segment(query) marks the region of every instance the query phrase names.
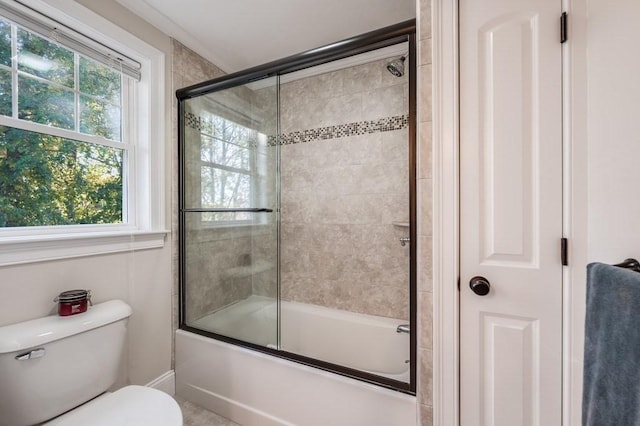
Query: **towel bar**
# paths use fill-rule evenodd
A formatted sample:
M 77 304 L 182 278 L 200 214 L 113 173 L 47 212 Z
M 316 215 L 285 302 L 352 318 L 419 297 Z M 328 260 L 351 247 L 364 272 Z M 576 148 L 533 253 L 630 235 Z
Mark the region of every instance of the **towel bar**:
M 637 259 L 629 258 L 627 259 L 621 263 L 613 265 L 614 266 L 623 268 L 630 269 L 636 272 L 640 272 L 640 261 L 639 263 Z

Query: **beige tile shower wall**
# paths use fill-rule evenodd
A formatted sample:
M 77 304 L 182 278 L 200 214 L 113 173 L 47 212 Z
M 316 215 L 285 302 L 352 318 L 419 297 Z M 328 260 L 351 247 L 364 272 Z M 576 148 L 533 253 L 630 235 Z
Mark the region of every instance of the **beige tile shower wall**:
M 312 129 L 331 125 L 378 119 L 408 113 L 407 75 L 400 78 L 391 75 L 386 69 L 386 59 L 370 63 L 297 80 L 283 84 L 280 89 L 281 103 L 281 131 L 285 134 L 292 131 Z
M 431 426 L 433 422 L 433 377 L 432 354 L 433 346 L 432 325 L 433 300 L 432 293 L 433 284 L 432 275 L 432 123 L 432 79 L 431 0 L 419 0 L 419 42 L 420 58 L 418 78 L 419 90 L 419 96 L 418 115 L 419 119 L 418 140 L 418 229 L 419 235 L 418 248 L 419 254 L 418 262 L 419 324 L 418 351 L 419 365 L 418 400 L 420 404 L 419 415 L 421 426 Z
M 191 217 L 187 222 L 186 266 L 185 270 L 187 286 L 186 296 L 187 310 L 187 323 L 200 318 L 225 306 L 248 297 L 252 294 L 252 270 L 251 247 L 252 236 L 251 227 L 203 228 L 198 222 L 197 217 Z
M 408 235 L 408 228 L 392 224 L 409 221 L 408 176 L 408 134 L 406 129 L 281 145 L 281 294 L 283 299 L 368 314 L 408 320 L 409 299 L 409 246 L 402 247 L 398 239 Z M 407 78 L 394 77 L 385 70 L 385 60 L 285 83 L 281 88 L 281 120 L 283 133 L 384 118 L 407 114 Z
M 277 148 L 273 146 L 259 147 L 256 151 L 256 167 L 257 171 L 256 184 L 260 188 L 255 202 L 257 207 L 272 208 L 274 212 L 261 214 L 263 218 L 257 217 L 262 222 L 254 227 L 252 243 L 252 294 L 274 298 L 277 296 L 277 266 L 278 261 L 277 246 L 278 242 L 277 225 L 277 185 L 276 181 L 277 163 Z M 278 92 L 275 78 L 270 78 L 268 87 L 257 89 L 251 91 L 252 108 L 252 117 L 260 117 L 259 122 L 255 123 L 254 128 L 267 136 L 276 135 L 278 130 Z

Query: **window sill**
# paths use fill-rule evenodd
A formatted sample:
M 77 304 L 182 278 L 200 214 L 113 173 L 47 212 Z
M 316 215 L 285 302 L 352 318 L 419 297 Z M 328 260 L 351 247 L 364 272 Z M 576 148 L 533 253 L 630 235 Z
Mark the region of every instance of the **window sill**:
M 99 232 L 91 233 L 46 235 L 19 237 L 0 238 L 0 266 L 4 266 L 73 258 L 105 254 L 160 248 L 164 247 L 165 238 L 169 231 L 110 232 Z

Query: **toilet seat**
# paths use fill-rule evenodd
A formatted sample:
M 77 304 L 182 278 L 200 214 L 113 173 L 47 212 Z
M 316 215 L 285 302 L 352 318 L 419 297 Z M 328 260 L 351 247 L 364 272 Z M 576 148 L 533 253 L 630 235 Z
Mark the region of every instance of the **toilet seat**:
M 46 424 L 46 426 L 63 426 L 80 425 L 103 426 L 183 426 L 182 414 L 178 405 L 172 397 L 161 391 L 148 387 L 131 385 L 120 389 L 114 393 L 107 394 L 77 408 L 68 413 L 61 416 Z

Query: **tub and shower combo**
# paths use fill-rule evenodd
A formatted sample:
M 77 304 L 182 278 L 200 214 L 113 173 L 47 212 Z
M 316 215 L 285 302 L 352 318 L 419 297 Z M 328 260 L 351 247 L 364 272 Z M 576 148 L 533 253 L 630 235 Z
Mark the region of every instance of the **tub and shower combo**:
M 179 140 L 180 328 L 176 333 L 176 390 L 179 395 L 245 425 L 414 425 L 416 416 L 416 321 L 415 112 L 415 21 L 408 21 L 328 46 L 179 90 Z

